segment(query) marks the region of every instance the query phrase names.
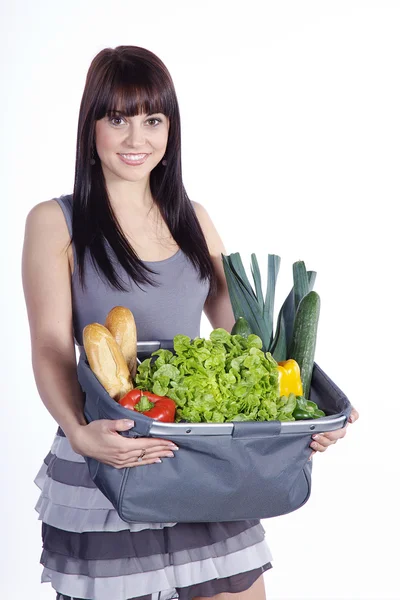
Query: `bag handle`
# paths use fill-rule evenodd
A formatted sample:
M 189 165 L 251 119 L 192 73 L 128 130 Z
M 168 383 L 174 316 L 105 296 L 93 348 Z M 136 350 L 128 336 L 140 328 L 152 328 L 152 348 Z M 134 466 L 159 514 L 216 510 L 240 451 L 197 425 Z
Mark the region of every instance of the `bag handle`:
M 232 421 L 233 427 L 232 438 L 241 438 L 257 436 L 268 437 L 278 436 L 281 431 L 281 421 Z

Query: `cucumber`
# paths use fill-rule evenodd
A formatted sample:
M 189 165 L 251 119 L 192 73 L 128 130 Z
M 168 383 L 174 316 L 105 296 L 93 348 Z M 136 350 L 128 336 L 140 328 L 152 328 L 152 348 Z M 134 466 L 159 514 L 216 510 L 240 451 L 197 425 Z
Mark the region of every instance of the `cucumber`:
M 247 338 L 252 332 L 248 323 L 244 317 L 239 317 L 232 328 L 231 335 L 240 335 L 245 338 Z
M 320 296 L 314 291 L 310 291 L 300 302 L 296 312 L 293 329 L 293 335 L 289 351 L 288 358 L 292 358 L 299 364 L 303 389 L 303 394 L 306 399 L 309 399 L 309 395 L 314 362 L 318 323 L 320 311 Z

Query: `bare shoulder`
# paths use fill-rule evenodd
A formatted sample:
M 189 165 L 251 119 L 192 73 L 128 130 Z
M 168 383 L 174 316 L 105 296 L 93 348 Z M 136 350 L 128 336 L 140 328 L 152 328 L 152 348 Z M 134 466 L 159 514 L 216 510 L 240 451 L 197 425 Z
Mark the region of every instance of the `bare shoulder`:
M 54 267 L 54 261 L 56 261 L 58 266 L 66 264 L 68 268 L 70 263 L 69 254 L 69 247 L 70 237 L 67 224 L 62 210 L 57 201 L 54 199 L 41 202 L 32 207 L 27 215 L 25 225 L 24 252 L 26 258 L 29 258 L 31 263 L 41 264 L 42 270 L 50 269 Z
M 32 207 L 26 218 L 26 223 L 35 230 L 46 230 L 55 234 L 60 234 L 60 237 L 69 239 L 69 234 L 67 225 L 61 208 L 55 199 L 45 201 L 41 202 Z
M 45 237 L 48 245 L 55 251 L 66 254 L 71 272 L 73 268 L 73 260 L 72 249 L 69 245 L 70 241 L 70 236 L 65 218 L 62 210 L 56 199 L 51 199 L 37 204 L 30 210 L 26 218 L 25 235 L 31 239 L 33 244 L 41 243 L 41 236 Z
M 220 253 L 227 254 L 222 240 L 209 214 L 203 205 L 195 201 L 191 201 L 204 235 L 211 255 L 220 257 Z

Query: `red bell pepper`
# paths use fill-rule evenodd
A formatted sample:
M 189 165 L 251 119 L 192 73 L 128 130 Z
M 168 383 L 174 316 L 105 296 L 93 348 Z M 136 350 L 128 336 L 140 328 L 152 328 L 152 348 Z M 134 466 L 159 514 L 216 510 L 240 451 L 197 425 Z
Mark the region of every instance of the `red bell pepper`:
M 124 396 L 119 402 L 119 404 L 128 409 L 142 413 L 147 416 L 156 420 L 164 422 L 174 422 L 175 416 L 176 404 L 173 400 L 164 396 L 159 396 L 150 392 L 137 389 L 133 389 Z

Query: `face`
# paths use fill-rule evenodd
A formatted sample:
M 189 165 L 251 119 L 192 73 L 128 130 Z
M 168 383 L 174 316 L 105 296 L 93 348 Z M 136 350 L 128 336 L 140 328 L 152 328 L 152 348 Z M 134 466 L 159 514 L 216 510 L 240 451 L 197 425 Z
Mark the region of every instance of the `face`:
M 169 119 L 162 113 L 156 113 L 149 115 L 142 114 L 131 117 L 125 116 L 121 113 L 114 113 L 113 116 L 106 116 L 96 122 L 95 134 L 96 138 L 96 147 L 102 166 L 105 178 L 118 179 L 134 182 L 149 176 L 153 168 L 163 159 L 167 146 L 169 126 Z

